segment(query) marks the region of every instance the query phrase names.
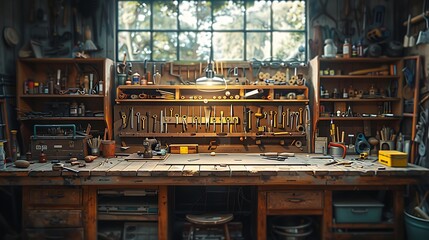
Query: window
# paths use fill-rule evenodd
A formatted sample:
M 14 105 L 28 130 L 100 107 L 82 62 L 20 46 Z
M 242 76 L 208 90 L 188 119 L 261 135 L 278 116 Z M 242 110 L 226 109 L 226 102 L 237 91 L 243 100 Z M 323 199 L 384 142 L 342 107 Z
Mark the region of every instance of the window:
M 127 53 L 127 59 L 131 61 L 197 61 L 213 59 L 218 60 L 235 60 L 239 61 L 256 59 L 260 60 L 305 61 L 307 36 L 306 25 L 306 0 L 272 1 L 247 1 L 243 0 L 225 1 L 214 0 L 208 1 L 190 1 L 186 0 L 174 1 L 138 1 L 118 0 L 118 15 L 117 44 L 118 58 L 122 58 L 123 53 Z

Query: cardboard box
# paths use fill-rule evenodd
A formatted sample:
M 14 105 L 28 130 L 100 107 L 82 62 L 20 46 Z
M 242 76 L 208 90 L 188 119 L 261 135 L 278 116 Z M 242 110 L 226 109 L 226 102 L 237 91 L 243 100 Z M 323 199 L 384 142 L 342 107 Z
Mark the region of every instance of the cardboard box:
M 402 152 L 394 150 L 380 150 L 378 159 L 379 163 L 392 167 L 406 167 L 407 165 L 407 157 L 408 159 L 407 153 Z

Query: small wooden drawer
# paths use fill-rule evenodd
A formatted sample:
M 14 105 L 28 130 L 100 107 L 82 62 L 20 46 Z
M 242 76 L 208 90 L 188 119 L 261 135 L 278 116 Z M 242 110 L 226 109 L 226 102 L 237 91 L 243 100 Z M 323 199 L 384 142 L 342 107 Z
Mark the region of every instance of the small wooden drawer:
M 26 229 L 25 231 L 26 235 L 26 239 L 37 240 L 57 239 L 68 240 L 83 240 L 84 238 L 84 232 L 83 228 L 60 228 L 56 229 Z
M 39 205 L 48 206 L 58 205 L 65 206 L 63 205 L 72 206 L 82 206 L 82 190 L 78 188 L 68 188 L 62 187 L 60 188 L 40 188 L 30 189 L 29 198 L 29 203 L 32 205 Z
M 299 190 L 295 191 L 285 191 L 267 192 L 267 209 L 271 210 L 296 209 L 322 209 L 323 204 L 323 193 L 320 191 L 302 191 Z
M 50 228 L 67 227 L 82 227 L 82 210 L 30 210 L 28 214 L 27 223 L 27 227 L 39 228 L 42 227 Z

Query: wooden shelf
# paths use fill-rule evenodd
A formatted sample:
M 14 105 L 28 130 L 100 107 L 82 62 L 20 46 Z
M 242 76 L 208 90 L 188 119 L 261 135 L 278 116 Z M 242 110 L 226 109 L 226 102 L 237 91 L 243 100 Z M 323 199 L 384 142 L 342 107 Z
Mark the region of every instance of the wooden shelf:
M 156 214 L 137 215 L 135 214 L 114 214 L 102 213 L 104 214 L 99 213 L 97 217 L 100 222 L 100 220 L 103 221 L 151 221 L 155 222 L 158 221 L 158 215 Z
M 194 138 L 203 137 L 201 138 L 210 137 L 237 137 L 260 138 L 281 138 L 290 137 L 294 138 L 299 137 L 305 137 L 305 134 L 298 132 L 291 132 L 288 134 L 283 134 L 275 135 L 271 133 L 260 135 L 253 133 L 243 134 L 245 133 L 205 133 L 207 132 L 201 133 L 195 133 L 190 132 L 182 133 L 148 133 L 145 131 L 137 131 L 132 133 L 128 132 L 119 132 L 119 137 L 130 137 L 130 138 L 134 137 L 138 138 L 147 137 L 162 137 L 166 138 L 171 137 L 196 137 Z
M 322 121 L 328 121 L 332 120 L 337 121 L 363 121 L 367 120 L 386 121 L 396 121 L 401 119 L 401 117 L 320 117 L 319 120 Z
M 210 102 L 221 103 L 262 103 L 260 104 L 267 103 L 299 103 L 308 104 L 309 100 L 308 99 L 302 100 L 287 99 L 283 100 L 277 99 L 270 100 L 258 99 L 230 99 L 220 100 L 216 99 L 196 100 L 192 100 L 188 99 L 178 100 L 174 99 L 170 100 L 162 99 L 115 99 L 116 103 L 120 104 L 121 103 L 131 103 L 146 102 L 153 103 L 154 101 L 162 103 L 162 102 L 167 103 L 174 103 L 178 104 L 183 103 L 198 103 L 198 104 Z
M 331 80 L 346 79 L 355 79 L 362 80 L 360 79 L 376 80 L 378 79 L 383 80 L 387 80 L 396 79 L 400 77 L 396 75 L 323 75 L 319 77 L 321 78 L 320 79 L 326 80 L 333 79 Z
M 331 98 L 327 99 L 322 98 L 321 97 L 320 102 L 390 102 L 399 101 L 402 99 L 398 98 L 358 98 L 360 99 L 355 98 L 339 99 L 335 99 Z
M 102 117 L 46 117 L 42 116 L 44 117 L 33 117 L 29 118 L 21 117 L 23 118 L 18 118 L 18 120 L 25 121 L 33 120 L 42 121 L 102 121 L 106 118 Z
M 65 95 L 57 94 L 24 94 L 20 96 L 22 97 L 20 98 L 81 98 L 102 98 L 106 97 L 104 95 L 92 94 L 93 95 L 87 94 L 83 95 L 77 94 L 63 94 Z

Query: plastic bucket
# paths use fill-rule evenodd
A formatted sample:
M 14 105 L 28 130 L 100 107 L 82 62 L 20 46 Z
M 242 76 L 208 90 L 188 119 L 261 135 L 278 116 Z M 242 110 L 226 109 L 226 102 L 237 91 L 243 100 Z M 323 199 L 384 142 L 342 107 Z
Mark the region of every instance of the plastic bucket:
M 406 234 L 408 240 L 424 240 L 428 239 L 429 231 L 429 220 L 421 219 L 423 218 L 416 217 L 410 214 L 406 211 L 404 211 L 405 215 Z

